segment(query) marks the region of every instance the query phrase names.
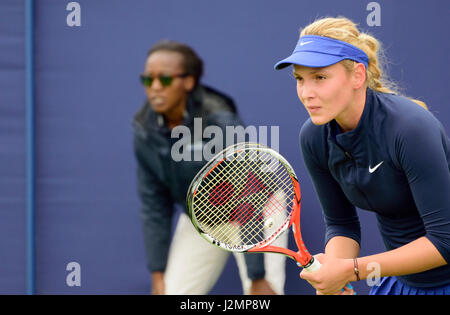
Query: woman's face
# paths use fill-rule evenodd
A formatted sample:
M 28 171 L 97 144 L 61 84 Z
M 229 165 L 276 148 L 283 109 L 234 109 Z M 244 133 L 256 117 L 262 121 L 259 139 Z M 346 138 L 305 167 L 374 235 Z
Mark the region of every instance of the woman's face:
M 304 105 L 310 116 L 313 123 L 317 125 L 322 125 L 327 123 L 334 119 L 338 120 L 345 120 L 345 116 L 351 113 L 352 102 L 354 98 L 355 86 L 352 76 L 340 62 L 336 64 L 322 68 L 314 68 L 294 65 L 294 76 L 297 81 L 297 93 L 300 100 Z
M 163 86 L 158 79 L 154 80 L 150 87 L 145 87 L 146 93 L 149 101 L 154 111 L 161 114 L 169 114 L 185 103 L 189 92 L 193 88 L 193 84 L 186 78 L 175 77 L 184 73 L 183 59 L 183 55 L 177 52 L 165 51 L 156 51 L 149 56 L 146 62 L 145 69 L 145 74 L 155 77 L 159 77 L 160 75 L 175 76 L 169 86 Z

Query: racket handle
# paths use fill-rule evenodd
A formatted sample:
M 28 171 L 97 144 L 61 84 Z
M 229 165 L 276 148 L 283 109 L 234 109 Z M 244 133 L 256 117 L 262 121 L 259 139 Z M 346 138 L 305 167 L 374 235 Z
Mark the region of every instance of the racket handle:
M 313 260 L 311 264 L 307 267 L 303 268 L 309 272 L 313 272 L 318 270 L 322 267 L 321 266 L 320 262 L 316 259 L 312 258 Z M 348 290 L 353 294 L 351 295 L 355 295 L 357 294 L 354 290 L 350 283 L 345 286 L 349 289 Z M 302 266 L 298 263 L 298 264 L 300 267 Z M 342 292 L 344 292 L 344 289 L 342 289 Z
M 312 260 L 311 266 L 310 264 L 309 266 L 304 268 L 306 270 L 310 272 L 313 272 L 318 270 L 322 267 L 321 266 L 320 262 L 316 259 L 312 258 L 313 262 Z

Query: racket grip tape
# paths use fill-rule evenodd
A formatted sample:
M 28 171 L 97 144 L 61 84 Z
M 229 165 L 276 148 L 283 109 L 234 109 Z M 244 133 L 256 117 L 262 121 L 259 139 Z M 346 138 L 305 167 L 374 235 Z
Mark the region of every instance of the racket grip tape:
M 313 257 L 310 263 L 307 267 L 305 267 L 303 268 L 309 272 L 313 272 L 319 270 L 321 267 L 321 265 L 319 261 Z M 353 288 L 349 282 L 346 286 L 349 290 L 355 290 Z M 353 295 L 354 295 L 358 294 L 354 291 L 353 291 Z M 298 263 L 298 264 L 300 267 L 302 266 Z M 341 290 L 344 291 L 344 289 Z
M 316 259 L 312 258 L 310 264 L 303 268 L 307 271 L 312 272 L 319 270 L 321 267 L 321 266 L 320 262 Z

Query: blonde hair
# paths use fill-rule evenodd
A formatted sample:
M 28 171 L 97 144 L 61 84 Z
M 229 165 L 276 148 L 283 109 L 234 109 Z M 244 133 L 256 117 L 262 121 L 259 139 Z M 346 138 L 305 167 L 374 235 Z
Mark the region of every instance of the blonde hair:
M 367 82 L 368 87 L 376 91 L 383 93 L 389 93 L 400 94 L 397 85 L 386 77 L 384 68 L 385 60 L 383 51 L 381 47 L 381 43 L 374 37 L 367 33 L 360 32 L 356 24 L 347 18 L 343 17 L 335 18 L 322 18 L 315 21 L 301 30 L 300 37 L 307 35 L 315 35 L 327 37 L 343 41 L 355 46 L 359 48 L 365 52 L 369 59 L 368 66 L 366 70 Z M 346 69 L 350 72 L 354 70 L 355 62 L 351 60 L 340 61 Z M 427 109 L 427 105 L 422 101 L 411 99 L 414 102 Z

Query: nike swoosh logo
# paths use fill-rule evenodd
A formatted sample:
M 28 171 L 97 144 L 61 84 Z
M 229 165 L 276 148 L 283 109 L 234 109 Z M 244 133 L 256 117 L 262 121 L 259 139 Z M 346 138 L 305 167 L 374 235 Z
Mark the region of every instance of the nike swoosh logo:
M 377 168 L 381 166 L 381 164 L 385 161 L 382 161 L 374 167 L 373 168 L 369 166 L 369 173 L 373 173 Z
M 301 42 L 300 45 L 301 46 L 314 42 L 312 41 L 308 41 L 306 42 Z

